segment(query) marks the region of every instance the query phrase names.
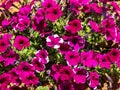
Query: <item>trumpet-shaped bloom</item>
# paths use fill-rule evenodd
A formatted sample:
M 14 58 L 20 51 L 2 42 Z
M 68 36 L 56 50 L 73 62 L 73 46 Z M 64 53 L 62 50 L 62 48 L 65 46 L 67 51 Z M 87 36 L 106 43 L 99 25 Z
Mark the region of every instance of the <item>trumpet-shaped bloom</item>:
M 65 29 L 69 32 L 73 34 L 74 34 L 81 30 L 82 28 L 81 21 L 79 19 L 75 19 L 71 21 L 70 21 L 66 27 L 65 25 Z
M 16 37 L 13 44 L 14 47 L 19 50 L 23 50 L 22 49 L 27 47 L 30 46 L 30 42 L 28 38 L 24 36 L 19 35 L 17 36 Z

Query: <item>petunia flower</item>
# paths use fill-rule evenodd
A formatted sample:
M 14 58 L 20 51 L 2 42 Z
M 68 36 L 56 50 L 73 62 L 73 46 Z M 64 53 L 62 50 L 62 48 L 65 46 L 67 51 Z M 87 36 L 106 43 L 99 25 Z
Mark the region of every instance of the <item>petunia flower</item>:
M 21 80 L 23 84 L 24 83 L 27 87 L 30 87 L 32 85 L 37 85 L 39 82 L 38 76 L 37 78 L 33 72 L 29 72 L 31 73 L 26 73 L 26 74 L 21 76 Z
M 3 38 L 1 38 L 0 41 L 0 52 L 5 52 L 9 46 L 10 45 L 9 41 Z
M 36 57 L 35 56 L 32 60 L 32 64 L 36 71 L 39 72 L 43 71 L 45 69 L 45 65 Z
M 78 65 L 80 62 L 80 54 L 79 56 L 78 52 L 74 51 L 69 51 L 65 54 L 65 58 L 69 65 L 74 66 Z
M 46 40 L 47 41 L 47 45 L 50 47 L 55 48 L 59 48 L 61 46 L 58 44 L 63 43 L 63 39 L 61 38 L 56 34 L 52 36 L 48 36 Z
M 24 18 L 20 18 L 18 21 L 18 23 L 16 27 L 20 29 L 20 31 L 24 31 L 26 27 L 27 28 L 30 24 L 30 19 L 27 17 L 22 17 Z
M 69 22 L 68 23 L 67 27 L 66 25 L 65 28 L 67 31 L 72 33 L 73 34 L 74 34 L 81 30 L 82 28 L 81 21 L 79 19 L 75 19 Z
M 22 49 L 27 47 L 30 46 L 30 42 L 28 38 L 24 36 L 19 35 L 17 36 L 16 37 L 13 44 L 14 47 L 19 50 L 23 50 Z
M 6 67 L 10 65 L 13 65 L 15 61 L 19 59 L 19 55 L 17 54 L 12 50 L 8 50 L 7 52 L 3 54 L 4 60 L 4 66 Z
M 48 9 L 52 7 L 54 7 L 58 5 L 56 1 L 52 0 L 44 0 L 41 4 L 42 7 L 46 9 Z
M 75 68 L 74 71 L 75 73 L 74 77 L 73 77 L 76 83 L 85 83 L 86 81 L 87 75 L 87 71 L 85 69 L 81 68 Z
M 107 54 L 102 54 L 104 55 L 101 55 L 99 64 L 101 68 L 105 68 L 110 69 L 111 62 L 110 62 Z
M 72 71 L 71 67 L 67 66 L 64 66 L 61 70 L 60 68 L 60 72 L 59 70 L 60 74 L 59 79 L 63 81 L 68 80 L 68 81 L 72 80 L 72 79 L 74 75 L 73 70 Z
M 117 49 L 113 48 L 107 53 L 108 55 L 108 57 L 112 63 L 115 63 L 120 57 L 120 51 Z
M 94 88 L 98 86 L 97 85 L 99 84 L 99 74 L 97 72 L 93 71 L 91 71 L 90 74 L 89 79 L 90 77 L 90 87 Z
M 51 20 L 49 21 L 54 22 L 62 16 L 62 11 L 59 6 L 54 6 L 56 7 L 52 7 L 47 10 L 46 19 Z

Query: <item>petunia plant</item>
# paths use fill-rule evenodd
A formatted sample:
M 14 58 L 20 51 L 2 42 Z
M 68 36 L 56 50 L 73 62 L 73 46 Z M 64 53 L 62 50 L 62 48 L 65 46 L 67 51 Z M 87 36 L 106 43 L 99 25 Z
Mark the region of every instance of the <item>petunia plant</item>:
M 2 0 L 0 3 L 0 90 L 67 90 L 114 90 L 118 90 L 120 85 L 120 24 L 120 1 L 110 0 Z

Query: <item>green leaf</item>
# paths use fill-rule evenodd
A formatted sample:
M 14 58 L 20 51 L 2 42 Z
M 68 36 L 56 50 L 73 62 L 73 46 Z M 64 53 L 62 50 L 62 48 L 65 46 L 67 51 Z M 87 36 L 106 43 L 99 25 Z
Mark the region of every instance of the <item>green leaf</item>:
M 47 86 L 40 86 L 35 89 L 37 90 L 49 90 L 49 87 Z

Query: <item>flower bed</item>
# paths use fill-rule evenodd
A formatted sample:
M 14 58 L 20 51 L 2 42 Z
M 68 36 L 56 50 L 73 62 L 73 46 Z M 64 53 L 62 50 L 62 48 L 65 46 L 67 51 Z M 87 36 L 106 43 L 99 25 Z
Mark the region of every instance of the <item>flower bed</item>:
M 0 90 L 67 90 L 94 90 L 117 90 L 119 87 L 120 79 L 119 81 L 120 75 L 120 23 L 120 2 L 109 0 L 2 0 L 0 4 Z

